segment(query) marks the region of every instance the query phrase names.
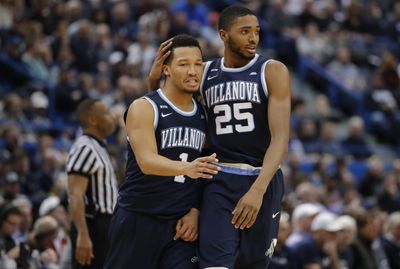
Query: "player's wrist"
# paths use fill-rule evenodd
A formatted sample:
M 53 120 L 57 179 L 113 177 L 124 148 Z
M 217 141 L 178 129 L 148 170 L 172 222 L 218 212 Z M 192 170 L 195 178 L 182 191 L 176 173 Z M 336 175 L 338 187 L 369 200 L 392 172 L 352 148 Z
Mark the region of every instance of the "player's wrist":
M 260 195 L 264 195 L 266 192 L 266 187 L 257 185 L 258 184 L 254 184 L 251 188 L 252 191 Z

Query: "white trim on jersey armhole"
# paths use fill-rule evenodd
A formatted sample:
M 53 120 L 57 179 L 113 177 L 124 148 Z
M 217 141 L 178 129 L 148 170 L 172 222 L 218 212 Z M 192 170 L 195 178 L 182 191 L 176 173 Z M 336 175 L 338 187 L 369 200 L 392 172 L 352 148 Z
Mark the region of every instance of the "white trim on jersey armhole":
M 262 65 L 260 73 L 262 86 L 264 92 L 266 96 L 267 98 L 268 96 L 268 89 L 266 81 L 265 74 L 266 65 L 273 60 L 271 59 L 268 60 Z
M 172 109 L 179 114 L 183 115 L 184 116 L 192 116 L 196 114 L 197 110 L 197 105 L 196 101 L 192 98 L 193 106 L 194 104 L 193 110 L 188 112 L 186 111 L 184 111 L 175 106 L 164 94 L 161 89 L 158 89 L 157 92 L 162 99 L 171 106 Z
M 145 96 L 146 97 L 142 97 L 146 100 L 152 105 L 154 112 L 154 121 L 153 123 L 154 127 L 154 131 L 157 128 L 159 115 L 157 105 L 149 98 Z
M 201 80 L 200 87 L 199 89 L 202 100 L 201 99 L 202 104 L 205 104 L 205 98 L 203 94 L 203 89 L 202 91 L 204 83 L 204 82 L 206 78 L 206 74 L 212 62 L 213 61 L 207 61 L 204 68 L 203 73 L 202 79 Z

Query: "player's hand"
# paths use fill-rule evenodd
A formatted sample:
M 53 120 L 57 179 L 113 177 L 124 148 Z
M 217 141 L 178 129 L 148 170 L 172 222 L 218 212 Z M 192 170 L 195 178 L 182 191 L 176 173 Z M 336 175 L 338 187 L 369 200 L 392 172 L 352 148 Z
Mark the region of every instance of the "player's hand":
M 79 234 L 78 235 L 76 245 L 76 252 L 75 257 L 78 262 L 83 265 L 90 265 L 93 258 L 94 258 L 93 249 L 93 245 L 91 240 L 88 234 L 77 233 Z
M 250 228 L 255 222 L 263 201 L 264 192 L 258 189 L 254 188 L 250 188 L 250 190 L 240 199 L 235 208 L 232 212 L 233 216 L 232 220 L 232 224 L 238 229 Z
M 169 49 L 172 43 L 172 38 L 171 38 L 161 43 L 161 44 L 158 50 L 151 69 L 149 75 L 149 79 L 154 80 L 159 80 L 161 76 L 162 72 L 162 67 L 164 63 L 167 58 L 171 53 Z
M 192 208 L 189 212 L 180 219 L 178 221 L 176 225 L 176 233 L 173 239 L 176 240 L 181 239 L 185 241 L 191 242 L 197 240 L 198 234 L 198 224 L 199 212 L 196 208 Z
M 216 155 L 214 152 L 214 154 L 207 156 L 198 158 L 191 162 L 187 163 L 184 169 L 184 175 L 194 179 L 199 178 L 212 179 L 213 175 L 217 174 L 220 169 L 221 168 L 216 165 L 212 163 L 218 163 L 218 158 L 217 160 Z

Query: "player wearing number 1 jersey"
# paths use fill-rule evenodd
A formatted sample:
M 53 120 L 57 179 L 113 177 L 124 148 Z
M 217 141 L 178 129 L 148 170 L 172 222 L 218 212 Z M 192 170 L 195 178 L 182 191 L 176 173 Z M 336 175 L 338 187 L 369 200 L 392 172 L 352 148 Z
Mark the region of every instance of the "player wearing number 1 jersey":
M 163 70 L 166 80 L 164 87 L 137 100 L 131 105 L 126 114 L 126 127 L 128 135 L 128 160 L 125 180 L 120 189 L 118 203 L 111 221 L 109 234 L 110 246 L 105 268 L 110 269 L 136 268 L 157 269 L 197 269 L 197 259 L 193 242 L 197 237 L 197 228 L 199 197 L 196 178 L 210 178 L 219 171 L 218 167 L 208 162 L 217 162 L 215 154 L 205 157 L 199 157 L 205 141 L 206 123 L 202 109 L 192 97 L 192 94 L 198 90 L 202 72 L 202 58 L 198 41 L 188 36 L 176 36 L 172 41 L 170 58 L 166 60 Z

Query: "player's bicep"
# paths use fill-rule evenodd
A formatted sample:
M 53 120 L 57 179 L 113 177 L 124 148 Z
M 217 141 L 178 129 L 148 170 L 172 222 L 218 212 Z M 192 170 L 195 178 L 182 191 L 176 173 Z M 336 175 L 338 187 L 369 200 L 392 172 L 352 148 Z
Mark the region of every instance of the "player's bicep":
M 269 92 L 268 101 L 268 118 L 270 130 L 272 136 L 282 136 L 289 137 L 290 119 L 291 100 L 290 91 L 290 79 L 288 70 L 284 64 L 275 61 L 269 64 L 268 64 L 265 73 L 267 80 L 268 94 Z
M 154 125 L 155 113 L 153 108 L 149 101 L 142 99 L 138 99 L 130 106 L 128 111 L 126 123 L 126 127 L 129 143 L 131 146 L 139 163 L 142 160 L 152 154 L 157 154 L 157 148 L 155 135 L 154 130 L 155 126 Z

